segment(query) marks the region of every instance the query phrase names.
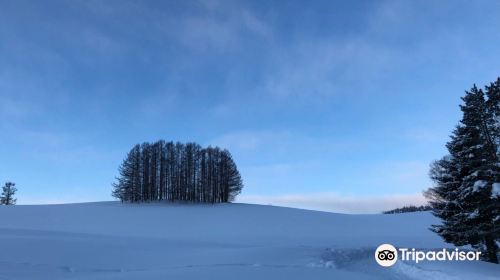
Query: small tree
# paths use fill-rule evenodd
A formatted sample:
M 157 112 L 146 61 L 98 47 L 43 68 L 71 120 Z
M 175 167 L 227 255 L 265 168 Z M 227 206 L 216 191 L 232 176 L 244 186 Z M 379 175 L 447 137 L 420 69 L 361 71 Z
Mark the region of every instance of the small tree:
M 0 204 L 7 205 L 12 205 L 16 204 L 17 199 L 14 198 L 14 196 L 17 190 L 17 188 L 15 188 L 15 183 L 11 182 L 6 182 L 2 189 L 2 193 L 0 197 Z

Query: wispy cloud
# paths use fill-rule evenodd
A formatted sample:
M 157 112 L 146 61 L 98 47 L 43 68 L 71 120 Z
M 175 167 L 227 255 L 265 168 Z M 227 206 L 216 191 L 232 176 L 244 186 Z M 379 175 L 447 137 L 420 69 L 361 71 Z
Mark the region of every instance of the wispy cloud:
M 289 154 L 293 151 L 295 156 L 306 151 L 310 155 L 320 155 L 324 156 L 329 153 L 336 152 L 355 147 L 358 143 L 352 140 L 347 141 L 340 137 L 315 137 L 311 135 L 307 135 L 289 130 L 281 130 L 241 130 L 231 131 L 223 134 L 210 140 L 208 144 L 217 145 L 229 149 L 238 153 L 251 153 L 264 150 L 271 151 L 278 154 L 283 153 Z
M 290 132 L 284 131 L 254 131 L 248 130 L 246 131 L 238 131 L 226 133 L 210 141 L 211 144 L 223 147 L 228 149 L 232 151 L 241 152 L 255 152 L 256 150 L 265 148 L 271 146 L 275 146 L 279 143 L 286 145 L 288 141 L 292 136 Z
M 208 51 L 223 52 L 243 47 L 243 39 L 249 35 L 254 35 L 269 41 L 272 37 L 272 31 L 269 25 L 267 24 L 249 9 L 235 2 L 222 4 L 213 2 L 203 2 L 201 14 L 193 14 L 174 23 L 178 28 L 168 28 L 167 32 L 174 34 L 180 43 L 194 50 L 203 51 Z M 162 26 L 168 22 L 162 22 Z
M 107 195 L 102 197 L 96 198 L 96 195 L 89 195 L 88 192 L 80 190 L 76 190 L 71 189 L 66 191 L 65 193 L 56 193 L 33 195 L 24 195 L 22 192 L 17 194 L 20 196 L 18 197 L 17 204 L 22 205 L 28 205 L 51 204 L 79 203 L 84 202 L 92 202 L 98 200 L 112 200 Z M 19 191 L 23 191 L 22 189 Z
M 357 214 L 370 213 L 379 213 L 382 211 L 393 209 L 399 207 L 411 205 L 422 205 L 426 203 L 425 199 L 421 194 L 405 195 L 375 196 L 370 197 L 364 196 L 354 196 L 331 193 L 313 193 L 309 194 L 292 194 L 261 196 L 263 195 L 242 195 L 238 197 L 237 202 L 246 203 L 252 203 L 292 207 L 314 210 L 318 210 L 331 212 Z
M 414 141 L 418 143 L 441 143 L 447 140 L 449 134 L 449 130 L 443 130 L 445 129 L 439 130 L 421 126 L 419 127 L 412 127 L 405 130 L 402 134 L 403 138 L 408 139 L 406 140 Z
M 141 115 L 146 116 L 156 117 L 160 117 L 166 113 L 174 110 L 178 100 L 179 96 L 175 90 L 166 90 L 165 92 L 149 95 L 144 97 L 140 100 L 138 108 Z
M 50 131 L 32 130 L 17 130 L 8 136 L 3 138 L 0 142 L 6 145 L 11 145 L 14 143 L 19 147 L 23 147 L 14 154 L 16 158 L 23 159 L 28 161 L 43 162 L 57 165 L 72 166 L 84 164 L 90 164 L 97 161 L 113 159 L 116 154 L 111 151 L 107 151 L 103 149 L 99 149 L 83 140 L 77 135 L 71 133 Z M 31 162 L 26 164 L 32 164 Z
M 429 168 L 429 162 L 413 160 L 403 161 L 405 160 L 393 161 L 386 161 L 382 160 L 376 162 L 370 167 L 365 169 L 365 175 L 372 181 L 378 185 L 386 184 L 388 188 L 397 189 L 412 184 L 419 183 L 422 189 L 429 186 L 428 172 Z
M 422 3 L 415 1 L 386 1 L 374 4 L 369 1 L 355 4 L 333 1 L 308 5 L 293 3 L 203 0 L 145 2 L 88 0 L 46 5 L 35 2 L 13 2 L 0 9 L 0 127 L 5 135 L 0 141 L 2 154 L 10 158 L 8 163 L 0 164 L 3 174 L 11 179 L 15 166 L 20 166 L 16 182 L 27 174 L 46 174 L 46 179 L 29 175 L 33 189 L 44 179 L 50 185 L 55 173 L 59 178 L 59 191 L 75 179 L 73 172 L 59 172 L 60 167 L 73 167 L 82 174 L 79 180 L 92 187 L 88 181 L 102 173 L 95 185 L 107 185 L 116 172 L 116 167 L 131 143 L 160 138 L 184 139 L 228 148 L 234 155 L 244 179 L 249 194 L 265 194 L 337 191 L 368 195 L 417 192 L 429 185 L 428 162 L 442 155 L 445 134 L 454 125 L 459 93 L 473 82 L 480 84 L 498 75 L 499 52 L 492 46 L 499 45 L 497 5 L 471 3 L 449 7 L 445 2 Z M 41 172 L 42 167 L 53 169 L 53 173 Z M 470 13 L 483 15 L 479 17 L 466 17 Z M 487 38 L 490 44 L 477 44 Z
M 349 191 L 356 194 L 395 193 L 406 193 L 417 192 L 428 188 L 431 184 L 428 174 L 430 160 L 409 157 L 396 159 L 382 158 L 377 155 L 382 151 L 379 144 L 367 145 L 352 139 L 345 140 L 341 137 L 315 137 L 298 134 L 288 131 L 257 131 L 247 130 L 227 133 L 213 139 L 207 143 L 229 149 L 239 164 L 239 168 L 245 180 L 245 188 L 249 194 L 264 193 L 269 194 L 300 191 L 305 188 L 317 191 L 337 191 L 342 192 Z M 309 186 L 313 182 L 314 186 Z

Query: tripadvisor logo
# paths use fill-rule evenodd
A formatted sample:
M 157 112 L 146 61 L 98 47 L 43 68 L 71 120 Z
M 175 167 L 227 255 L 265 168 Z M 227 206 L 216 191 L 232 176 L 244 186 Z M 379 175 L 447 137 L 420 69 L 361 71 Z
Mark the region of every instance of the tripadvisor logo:
M 399 257 L 402 261 L 411 261 L 418 263 L 422 261 L 478 261 L 482 252 L 470 251 L 461 251 L 457 248 L 453 250 L 441 249 L 443 250 L 433 250 L 425 251 L 417 250 L 414 248 L 410 249 L 406 248 L 402 248 L 396 249 L 392 244 L 381 244 L 375 251 L 375 259 L 378 264 L 385 267 L 389 267 L 395 264 Z
M 375 254 L 375 259 L 379 265 L 386 267 L 388 267 L 394 265 L 397 261 L 398 257 L 398 253 L 395 247 L 390 244 L 382 244 L 376 249 Z

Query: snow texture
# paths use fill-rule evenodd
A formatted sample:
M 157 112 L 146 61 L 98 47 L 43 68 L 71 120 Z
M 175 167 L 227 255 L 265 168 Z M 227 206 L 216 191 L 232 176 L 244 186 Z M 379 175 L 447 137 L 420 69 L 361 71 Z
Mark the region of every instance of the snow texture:
M 483 188 L 487 185 L 487 181 L 482 180 L 478 180 L 474 183 L 473 187 L 473 191 L 476 192 Z
M 500 183 L 496 182 L 494 184 L 493 182 L 492 189 L 492 193 L 491 197 L 494 198 L 500 196 Z
M 197 205 L 153 203 L 138 205 L 104 202 L 96 203 L 29 206 L 0 206 L 0 229 L 0 279 L 30 280 L 83 279 L 103 280 L 128 279 L 323 279 L 497 279 L 500 274 L 500 266 L 483 262 L 422 262 L 417 265 L 399 261 L 393 267 L 385 268 L 378 266 L 373 257 L 375 248 L 382 243 L 390 243 L 398 247 L 433 248 L 450 247 L 435 234 L 428 230 L 429 226 L 438 222 L 429 212 L 423 212 L 389 215 L 349 215 L 269 206 L 242 204 Z

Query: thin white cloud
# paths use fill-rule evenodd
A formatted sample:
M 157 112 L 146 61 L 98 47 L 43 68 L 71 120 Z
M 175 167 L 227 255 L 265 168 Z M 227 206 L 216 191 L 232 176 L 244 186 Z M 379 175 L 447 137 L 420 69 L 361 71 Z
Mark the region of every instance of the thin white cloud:
M 207 2 L 203 4 L 204 12 L 203 16 L 197 15 L 193 15 L 169 24 L 175 24 L 178 28 L 169 28 L 168 32 L 172 32 L 182 44 L 192 49 L 200 51 L 219 51 L 223 52 L 229 50 L 242 47 L 242 39 L 249 34 L 256 35 L 267 40 L 272 39 L 272 32 L 270 27 L 261 19 L 251 11 L 241 5 L 236 5 L 234 2 L 230 5 L 220 5 L 216 2 Z M 166 25 L 166 22 L 162 22 L 161 25 Z
M 210 141 L 210 144 L 215 145 L 226 148 L 232 151 L 241 152 L 253 152 L 266 146 L 274 146 L 279 143 L 286 145 L 289 139 L 291 139 L 291 133 L 284 131 L 237 131 L 224 134 Z
M 97 200 L 95 196 L 89 196 L 81 193 L 79 194 L 65 194 L 59 195 L 55 194 L 49 197 L 44 195 L 36 196 L 19 196 L 17 203 L 19 205 L 30 205 L 53 204 L 62 204 L 73 203 L 94 202 Z M 109 197 L 106 197 L 101 200 L 110 200 Z
M 419 127 L 412 127 L 403 132 L 402 135 L 404 139 L 421 143 L 441 143 L 447 140 L 449 133 L 449 129 L 445 129 L 439 130 L 436 128 L 430 128 L 421 126 Z
M 169 88 L 164 92 L 150 95 L 146 96 L 140 100 L 139 105 L 139 111 L 142 116 L 157 117 L 161 117 L 159 116 L 165 115 L 165 111 L 172 110 L 173 107 L 174 109 L 179 97 L 177 91 Z
M 349 190 L 358 194 L 364 191 L 371 194 L 375 192 L 382 194 L 416 192 L 425 189 L 431 185 L 428 173 L 430 159 L 409 159 L 393 160 L 374 158 L 364 158 L 362 164 L 350 156 L 351 150 L 363 151 L 368 155 L 380 148 L 363 146 L 355 141 L 346 141 L 342 139 L 328 138 L 315 138 L 293 133 L 288 131 L 257 131 L 247 130 L 227 133 L 211 140 L 206 145 L 210 144 L 229 149 L 237 162 L 243 163 L 238 166 L 245 180 L 246 189 L 253 193 L 269 194 L 269 190 L 284 192 L 301 192 L 312 180 L 317 183 L 313 189 L 317 191 L 331 191 L 345 192 Z M 319 181 L 318 174 L 322 174 Z
M 319 155 L 323 156 L 327 153 L 353 148 L 359 144 L 355 141 L 349 141 L 341 139 L 329 137 L 315 137 L 293 132 L 288 130 L 238 130 L 223 134 L 210 140 L 207 144 L 216 145 L 231 150 L 232 152 L 250 155 L 255 152 L 264 150 L 271 151 L 276 155 L 282 153 L 287 154 L 291 151 L 299 152 L 303 152 L 304 147 L 308 147 L 306 152 L 310 155 Z
M 18 130 L 8 137 L 2 140 L 9 144 L 15 143 L 22 148 L 17 155 L 32 160 L 41 160 L 55 164 L 76 164 L 89 163 L 101 160 L 108 160 L 116 155 L 112 152 L 96 148 L 94 145 L 87 144 L 84 140 L 79 139 L 78 135 L 62 132 L 34 130 Z
M 274 45 L 269 48 L 269 64 L 263 80 L 255 90 L 264 95 L 279 99 L 300 98 L 310 100 L 340 94 L 361 94 L 372 91 L 375 86 L 385 85 L 399 75 L 406 74 L 408 79 L 415 79 L 414 70 L 417 65 L 426 71 L 432 71 L 439 65 L 452 70 L 444 74 L 444 78 L 461 77 L 462 71 L 472 72 L 472 69 L 482 69 L 478 62 L 482 53 L 478 52 L 469 37 L 463 34 L 469 32 L 477 36 L 477 31 L 464 30 L 458 25 L 432 25 L 425 17 L 435 17 L 440 7 L 439 3 L 431 7 L 423 14 L 419 12 L 420 4 L 397 1 L 388 1 L 381 4 L 368 15 L 368 19 L 361 30 L 352 36 L 324 36 L 320 38 L 308 38 L 304 35 L 301 40 L 289 42 L 285 45 Z M 419 32 L 428 31 L 424 37 L 419 35 L 397 38 L 397 34 L 412 34 L 412 31 Z M 467 65 L 472 67 L 455 67 L 458 65 Z M 375 91 L 370 94 L 381 94 Z
M 272 39 L 272 31 L 270 27 L 255 15 L 249 11 L 247 10 L 243 10 L 241 14 L 242 14 L 242 18 L 244 26 L 245 26 L 250 30 L 257 34 L 258 34 L 267 39 Z
M 280 206 L 341 213 L 358 214 L 364 214 L 379 213 L 383 211 L 393 209 L 399 207 L 411 205 L 422 205 L 426 203 L 426 199 L 421 194 L 399 195 L 377 196 L 359 196 L 345 195 L 333 193 L 315 193 L 311 194 L 298 194 L 276 195 L 242 195 L 238 197 L 236 202 L 245 203 L 251 203 Z
M 420 182 L 422 187 L 426 187 L 429 183 L 428 179 L 429 161 L 423 161 L 411 160 L 407 161 L 401 160 L 399 161 L 380 161 L 375 164 L 366 170 L 369 177 L 374 178 L 379 182 L 390 182 L 394 187 L 398 187 L 406 185 L 410 182 Z

